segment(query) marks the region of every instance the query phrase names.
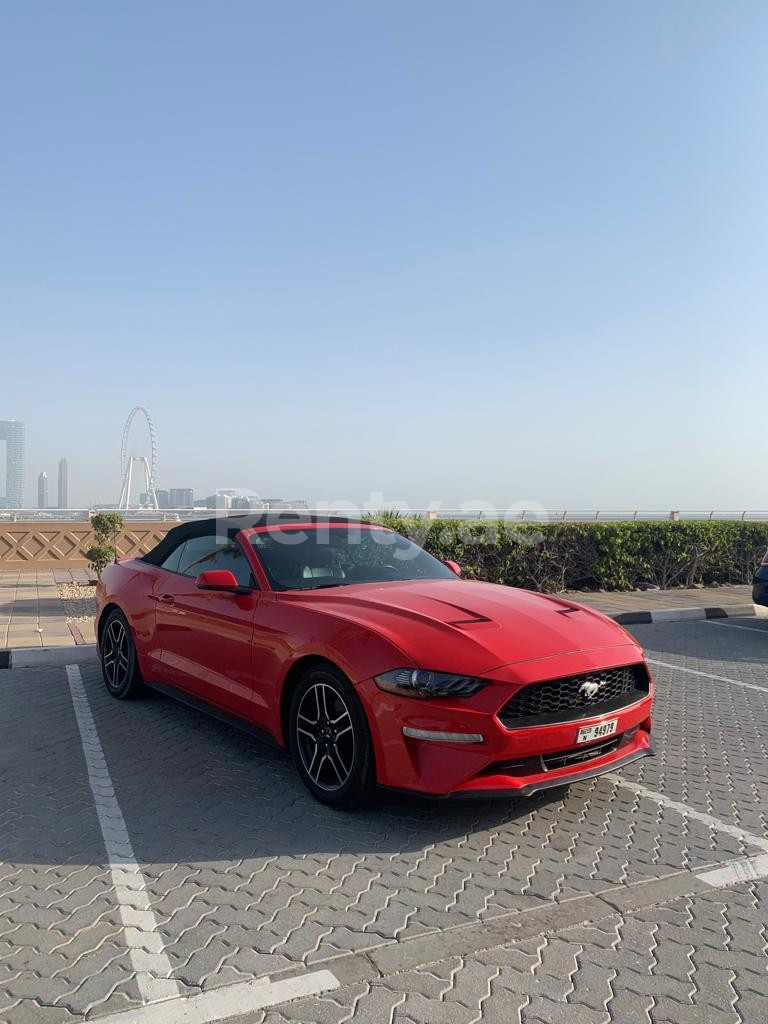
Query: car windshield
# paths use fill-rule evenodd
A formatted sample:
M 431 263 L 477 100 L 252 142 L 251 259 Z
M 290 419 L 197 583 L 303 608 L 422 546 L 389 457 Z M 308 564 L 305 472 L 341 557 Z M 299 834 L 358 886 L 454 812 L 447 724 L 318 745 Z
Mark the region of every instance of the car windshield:
M 440 561 L 406 538 L 388 529 L 354 525 L 338 527 L 320 525 L 316 527 L 298 528 L 275 527 L 252 535 L 250 539 L 273 588 L 277 590 L 316 589 L 356 584 L 423 579 L 457 579 L 456 575 Z

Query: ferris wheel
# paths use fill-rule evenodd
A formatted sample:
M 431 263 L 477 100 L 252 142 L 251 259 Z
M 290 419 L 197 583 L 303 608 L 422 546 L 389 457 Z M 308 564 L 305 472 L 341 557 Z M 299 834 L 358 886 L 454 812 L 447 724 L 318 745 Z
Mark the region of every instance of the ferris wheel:
M 154 425 L 150 414 L 144 406 L 136 406 L 130 411 L 124 427 L 121 448 L 121 469 L 122 485 L 118 505 L 119 509 L 129 509 L 131 500 L 131 493 L 135 474 L 136 480 L 142 480 L 144 491 L 151 508 L 158 510 L 159 506 L 155 490 L 155 484 L 157 468 L 157 441 Z M 150 445 L 150 455 L 128 455 L 128 444 L 131 427 L 137 413 L 143 414 L 149 431 Z

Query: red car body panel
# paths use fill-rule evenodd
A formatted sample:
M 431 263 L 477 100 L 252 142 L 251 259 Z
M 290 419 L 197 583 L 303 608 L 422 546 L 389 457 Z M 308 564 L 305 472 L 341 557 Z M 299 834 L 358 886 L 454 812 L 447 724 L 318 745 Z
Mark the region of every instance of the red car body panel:
M 522 686 L 605 669 L 644 664 L 642 650 L 631 635 L 604 615 L 565 600 L 498 585 L 455 579 L 349 584 L 332 589 L 273 591 L 248 537 L 257 530 L 245 529 L 238 536 L 261 589 L 245 594 L 200 590 L 192 577 L 178 575 L 136 558 L 107 566 L 96 590 L 100 616 L 114 605 L 122 609 L 132 628 L 142 676 L 149 681 L 169 685 L 258 727 L 284 746 L 282 697 L 293 668 L 306 658 L 322 658 L 336 665 L 354 684 L 371 728 L 379 784 L 435 795 L 529 791 L 597 774 L 651 752 L 650 721 L 653 685 L 648 674 L 648 695 L 621 710 L 566 721 L 509 730 L 498 719 L 498 712 Z M 471 697 L 421 700 L 380 690 L 374 678 L 396 668 L 422 668 L 481 677 L 491 683 Z M 616 717 L 620 746 L 586 763 L 544 770 L 540 757 L 576 749 L 578 728 Z M 431 742 L 404 736 L 403 728 L 483 735 L 483 743 Z

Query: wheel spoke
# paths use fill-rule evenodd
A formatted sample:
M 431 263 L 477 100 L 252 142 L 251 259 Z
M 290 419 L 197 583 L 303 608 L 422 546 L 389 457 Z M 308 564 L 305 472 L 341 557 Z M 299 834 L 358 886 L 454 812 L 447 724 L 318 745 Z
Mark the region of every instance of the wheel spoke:
M 318 784 L 320 784 L 319 780 L 323 765 L 327 759 L 326 754 L 323 754 L 318 764 L 316 772 L 314 776 L 312 776 L 313 780 Z
M 346 770 L 340 771 L 335 759 L 338 757 L 338 753 L 334 748 L 329 749 L 327 757 L 329 762 L 333 768 L 339 781 L 339 785 L 343 785 L 346 780 L 348 773 Z M 344 767 L 342 763 L 342 769 Z
M 318 687 L 322 695 L 322 714 L 327 720 L 329 716 L 328 713 L 326 691 L 326 687 L 322 684 Z
M 343 736 L 353 730 L 353 727 L 350 723 L 350 725 L 341 730 L 336 733 L 335 737 L 336 743 Z

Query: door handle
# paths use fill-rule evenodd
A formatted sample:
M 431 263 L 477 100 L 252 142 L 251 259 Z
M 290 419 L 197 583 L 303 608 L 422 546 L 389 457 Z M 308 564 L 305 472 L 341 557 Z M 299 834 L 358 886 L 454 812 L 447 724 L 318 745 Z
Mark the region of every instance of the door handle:
M 170 594 L 162 594 L 157 597 L 158 601 L 165 604 L 175 604 L 175 598 Z

